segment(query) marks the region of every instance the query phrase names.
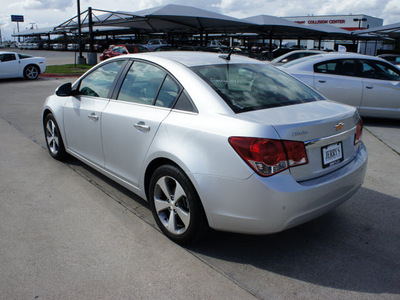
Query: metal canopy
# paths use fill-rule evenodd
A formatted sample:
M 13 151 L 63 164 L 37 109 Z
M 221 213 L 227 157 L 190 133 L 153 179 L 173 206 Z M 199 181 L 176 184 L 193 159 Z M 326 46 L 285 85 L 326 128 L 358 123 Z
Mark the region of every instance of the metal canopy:
M 155 32 L 184 32 L 188 33 L 209 32 L 215 33 L 232 32 L 236 32 L 242 30 L 251 24 L 232 17 L 201 9 L 194 7 L 170 4 L 168 5 L 132 12 L 121 11 L 113 12 L 109 12 L 93 18 L 93 25 L 116 26 L 123 26 L 141 30 L 148 33 Z M 82 26 L 88 26 L 86 19 Z
M 54 31 L 54 27 L 48 27 L 44 28 L 30 29 L 22 31 L 12 34 L 13 37 L 24 36 L 36 36 L 52 34 L 56 33 L 58 33 Z
M 248 17 L 241 20 L 252 24 L 251 28 L 251 32 L 255 32 L 263 34 L 266 34 L 271 37 L 278 38 L 302 38 L 306 37 L 315 36 L 322 33 L 322 32 L 290 21 L 283 18 L 267 15 L 256 15 L 258 16 Z
M 354 34 L 358 36 L 364 36 L 366 35 L 378 37 L 382 37 L 399 38 L 400 36 L 400 21 L 399 23 L 395 23 L 378 27 L 376 27 L 369 29 L 360 30 L 354 31 Z

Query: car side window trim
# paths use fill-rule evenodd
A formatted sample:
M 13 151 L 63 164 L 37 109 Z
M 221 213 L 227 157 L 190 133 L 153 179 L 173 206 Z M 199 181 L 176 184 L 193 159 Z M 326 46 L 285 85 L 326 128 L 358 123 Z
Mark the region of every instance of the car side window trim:
M 148 64 L 158 68 L 165 72 L 166 74 L 158 90 L 154 101 L 153 102 L 152 106 L 157 106 L 155 105 L 158 96 L 167 77 L 169 76 L 180 88 L 180 92 L 177 96 L 173 103 L 171 108 L 167 108 L 169 109 L 173 109 L 174 108 L 184 89 L 182 85 L 170 72 L 161 66 L 152 62 L 143 59 L 131 58 L 130 57 L 129 61 L 124 68 L 124 69 L 118 80 L 114 89 L 114 91 L 111 97 L 111 99 L 118 101 L 122 101 L 124 100 L 119 100 L 117 99 L 120 91 L 122 87 L 124 81 L 131 67 L 134 62 L 140 62 Z M 134 104 L 134 102 L 130 103 Z

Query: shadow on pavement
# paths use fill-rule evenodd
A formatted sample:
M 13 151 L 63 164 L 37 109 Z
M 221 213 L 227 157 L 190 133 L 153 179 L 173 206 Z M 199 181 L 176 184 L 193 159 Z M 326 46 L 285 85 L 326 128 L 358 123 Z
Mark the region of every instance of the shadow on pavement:
M 188 248 L 212 264 L 221 264 L 225 273 L 236 280 L 242 282 L 247 280 L 246 284 L 250 289 L 254 289 L 267 280 L 267 273 L 271 272 L 305 282 L 320 286 L 344 290 L 378 294 L 386 293 L 391 294 L 400 294 L 400 253 L 400 219 L 398 215 L 400 200 L 368 189 L 363 188 L 358 192 L 357 196 L 333 211 L 315 220 L 298 227 L 277 234 L 266 236 L 254 236 L 215 232 L 200 244 Z

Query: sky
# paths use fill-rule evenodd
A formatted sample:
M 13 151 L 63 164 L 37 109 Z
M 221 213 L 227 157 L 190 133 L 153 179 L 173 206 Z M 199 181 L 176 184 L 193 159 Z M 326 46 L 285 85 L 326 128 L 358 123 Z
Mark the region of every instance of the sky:
M 113 11 L 134 11 L 169 4 L 175 4 L 192 6 L 220 13 L 238 18 L 244 18 L 262 14 L 280 17 L 317 15 L 335 15 L 364 14 L 383 19 L 385 25 L 400 22 L 400 0 L 285 0 L 134 0 L 80 0 L 81 12 L 89 7 Z M 17 23 L 11 21 L 11 15 L 24 15 L 24 23 L 19 23 L 20 31 L 28 29 L 32 27 L 37 28 L 56 26 L 75 16 L 77 12 L 77 0 L 1 0 L 0 21 L 2 40 L 11 40 L 11 34 L 17 31 Z

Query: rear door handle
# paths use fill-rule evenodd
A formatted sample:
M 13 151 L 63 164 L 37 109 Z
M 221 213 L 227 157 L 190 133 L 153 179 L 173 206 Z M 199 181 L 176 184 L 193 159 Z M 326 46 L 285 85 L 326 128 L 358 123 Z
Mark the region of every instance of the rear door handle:
M 145 132 L 150 131 L 150 126 L 144 125 L 146 124 L 142 121 L 139 122 L 133 126 L 140 131 Z
M 373 86 L 366 86 L 367 89 L 373 89 Z
M 326 80 L 318 80 L 318 82 L 322 83 L 326 83 Z
M 90 119 L 93 121 L 98 121 L 99 118 L 94 112 L 88 115 L 89 120 Z

